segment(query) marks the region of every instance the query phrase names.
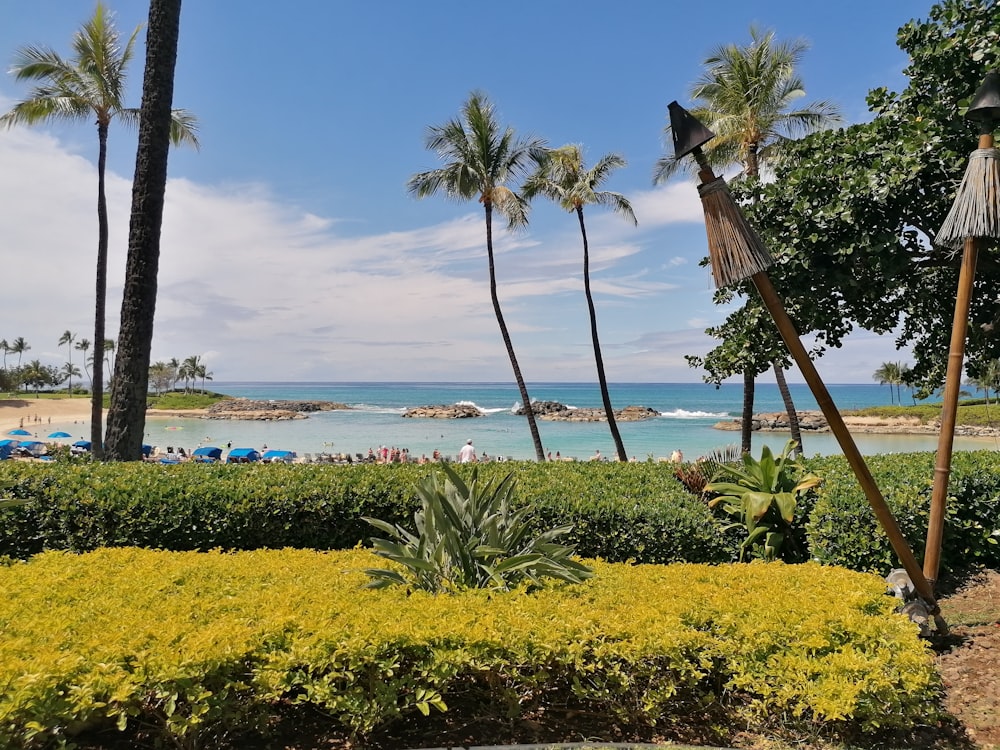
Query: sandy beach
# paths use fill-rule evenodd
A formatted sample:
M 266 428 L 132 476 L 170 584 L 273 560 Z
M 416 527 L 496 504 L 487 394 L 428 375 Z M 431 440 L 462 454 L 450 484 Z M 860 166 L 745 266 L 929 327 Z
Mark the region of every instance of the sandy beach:
M 91 414 L 91 402 L 88 397 L 36 399 L 28 396 L 23 398 L 0 400 L 0 434 L 5 435 L 9 430 L 22 428 L 27 430 L 38 437 L 44 438 L 48 433 L 46 429 L 51 422 L 62 423 L 75 420 L 89 421 Z

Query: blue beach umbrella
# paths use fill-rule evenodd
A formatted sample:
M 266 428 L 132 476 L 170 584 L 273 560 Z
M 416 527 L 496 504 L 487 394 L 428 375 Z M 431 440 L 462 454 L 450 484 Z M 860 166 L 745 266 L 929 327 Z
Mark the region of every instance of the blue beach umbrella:
M 15 429 L 9 431 L 8 434 L 12 435 L 29 436 L 32 434 L 28 431 L 23 429 Z
M 49 438 L 68 438 L 72 436 L 70 434 L 63 431 L 58 431 L 52 433 L 47 436 Z

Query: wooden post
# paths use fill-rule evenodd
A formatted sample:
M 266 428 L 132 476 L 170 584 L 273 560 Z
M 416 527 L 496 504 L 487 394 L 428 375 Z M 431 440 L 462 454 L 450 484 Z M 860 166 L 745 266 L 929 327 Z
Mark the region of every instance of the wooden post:
M 924 575 L 909 545 L 898 526 L 851 435 L 805 348 L 769 278 L 765 273 L 760 272 L 750 276 L 776 324 L 785 343 L 803 375 L 860 484 L 880 524 L 885 531 L 894 550 L 919 595 L 927 604 L 933 616 L 939 612 L 932 587 Z

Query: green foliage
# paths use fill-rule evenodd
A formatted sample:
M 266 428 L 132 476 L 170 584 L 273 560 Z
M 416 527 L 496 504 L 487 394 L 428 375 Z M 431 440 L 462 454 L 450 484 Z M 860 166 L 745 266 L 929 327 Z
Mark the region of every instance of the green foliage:
M 872 122 L 814 134 L 788 144 L 783 159 L 775 165 L 775 180 L 767 186 L 733 186 L 776 261 L 769 273 L 800 333 L 817 337 L 816 351 L 838 346 L 855 325 L 884 335 L 895 331 L 899 347 L 909 346 L 914 354 L 913 384 L 932 389 L 943 383 L 955 298 L 940 291 L 957 289 L 958 262 L 931 244 L 953 202 L 956 187 L 977 144 L 975 129 L 961 114 L 987 72 L 1000 65 L 1000 18 L 993 3 L 943 0 L 930 7 L 928 18 L 912 20 L 900 29 L 896 40 L 909 59 L 907 88 L 897 93 L 880 87 L 867 96 Z M 968 372 L 976 377 L 1000 352 L 995 301 L 1000 293 L 1000 275 L 996 267 L 979 265 L 971 307 L 967 356 Z M 739 326 L 734 313 L 733 320 L 739 340 L 755 347 L 754 329 Z M 763 309 L 756 295 L 749 295 L 746 308 Z M 741 311 L 742 320 L 754 317 Z
M 223 394 L 208 392 L 193 392 L 187 393 L 180 391 L 173 391 L 157 396 L 152 394 L 146 398 L 150 408 L 157 410 L 176 410 L 203 409 L 230 397 Z
M 363 515 L 402 525 L 410 522 L 420 502 L 413 488 L 428 469 L 417 465 L 228 465 L 73 462 L 42 464 L 0 461 L 0 481 L 9 480 L 9 495 L 33 500 L 28 506 L 0 511 L 0 553 L 23 558 L 47 549 L 86 551 L 102 546 L 137 546 L 181 550 L 281 548 L 348 549 L 364 542 L 372 532 Z M 550 463 L 519 462 L 478 465 L 481 480 L 497 479 L 514 468 L 521 498 L 535 507 L 530 521 L 536 534 L 557 526 L 573 524 L 561 543 L 575 547 L 581 556 L 617 561 L 665 562 L 719 562 L 735 559 L 736 551 L 719 533 L 720 524 L 701 500 L 687 493 L 673 478 L 671 465 L 648 463 Z M 468 477 L 472 467 L 454 467 L 459 476 Z
M 844 566 L 855 570 L 877 572 L 883 575 L 899 565 L 890 544 L 844 457 L 810 458 L 808 468 L 824 476 L 806 529 L 811 557 L 823 563 Z M 953 457 L 947 501 L 941 562 L 942 571 L 965 571 L 985 567 L 1000 568 L 1000 531 L 997 521 L 1000 516 L 1000 456 L 992 451 L 956 452 Z M 906 539 L 918 560 L 923 557 L 933 479 L 934 453 L 872 455 L 867 462 L 874 478 Z
M 763 546 L 763 557 L 770 561 L 780 556 L 793 561 L 803 557 L 804 549 L 793 538 L 796 506 L 799 498 L 822 481 L 815 474 L 803 473 L 804 469 L 799 461 L 788 459 L 796 446 L 795 441 L 789 440 L 778 457 L 774 456 L 768 446 L 763 446 L 760 461 L 747 454 L 743 455 L 741 464 L 721 464 L 715 479 L 705 487 L 705 492 L 720 495 L 709 502 L 710 508 L 721 504 L 727 513 L 739 520 L 734 526 L 742 525 L 748 534 L 740 546 L 740 561 L 756 546 Z M 791 549 L 786 551 L 786 539 Z
M 331 727 L 365 736 L 395 720 L 418 725 L 431 710 L 468 710 L 473 718 L 506 705 L 515 718 L 526 705 L 537 711 L 564 710 L 567 705 L 634 723 L 668 727 L 679 717 L 702 715 L 708 705 L 718 724 L 779 732 L 867 733 L 934 721 L 940 711 L 932 657 L 909 620 L 896 614 L 880 578 L 811 564 L 633 566 L 594 561 L 595 577 L 579 585 L 504 592 L 469 589 L 444 597 L 396 587 L 375 591 L 364 589 L 373 556 L 365 549 L 323 554 L 308 550 L 184 553 L 131 549 L 105 549 L 82 555 L 48 552 L 24 563 L 0 567 L 0 621 L 5 625 L 0 651 L 0 732 L 9 748 L 22 750 L 89 742 L 134 747 L 137 736 L 163 747 L 230 747 L 235 736 L 248 746 L 269 745 L 265 729 L 275 716 L 327 716 Z
M 371 586 L 379 588 L 394 584 L 405 585 L 434 593 L 469 588 L 508 590 L 526 580 L 539 586 L 546 577 L 577 584 L 592 575 L 590 569 L 571 558 L 575 548 L 553 541 L 573 528 L 564 525 L 536 534 L 528 520 L 533 508 L 529 506 L 513 507 L 513 473 L 497 481 L 480 481 L 477 466 L 467 484 L 448 464 L 442 464 L 444 478 L 437 474 L 426 475 L 415 487 L 422 506 L 414 515 L 416 534 L 411 533 L 400 527 L 371 517 L 365 520 L 394 539 L 372 538 L 375 553 L 402 566 L 404 572 L 394 569 L 370 569 L 366 571 L 373 579 Z

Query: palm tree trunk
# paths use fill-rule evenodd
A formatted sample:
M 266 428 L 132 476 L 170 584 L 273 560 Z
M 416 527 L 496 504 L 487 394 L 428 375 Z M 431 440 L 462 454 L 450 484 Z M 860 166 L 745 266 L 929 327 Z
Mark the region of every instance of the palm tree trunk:
M 792 455 L 801 456 L 803 452 L 801 433 L 797 412 L 792 399 L 783 370 L 777 362 L 773 362 L 773 368 L 777 384 L 787 413 L 791 435 L 791 439 L 795 441 L 796 445 Z
M 545 456 L 530 398 L 516 358 L 507 327 L 504 320 L 498 298 L 492 241 L 492 204 L 485 200 L 484 205 L 486 221 L 487 247 L 489 267 L 491 300 L 513 371 L 527 419 L 538 462 L 545 462 Z
M 98 177 L 98 209 L 99 235 L 95 298 L 95 324 L 94 329 L 95 347 L 102 346 L 105 339 L 105 322 L 107 259 L 109 237 L 108 218 L 105 188 L 105 175 L 107 148 L 108 124 L 104 122 L 98 122 L 99 144 Z M 98 459 L 103 459 L 102 421 L 103 413 L 103 363 L 95 348 L 93 375 L 91 427 L 91 454 Z
M 128 255 L 114 383 L 108 419 L 108 457 L 114 460 L 141 460 L 157 287 L 158 265 L 169 147 L 174 74 L 177 52 L 181 0 L 150 0 L 147 54 L 132 205 Z
M 582 207 L 577 206 L 577 211 L 583 242 L 584 259 L 583 274 L 585 293 L 589 314 L 592 339 L 597 370 L 603 404 L 609 427 L 615 446 L 618 460 L 622 462 L 628 461 L 627 456 L 615 417 L 610 398 L 599 340 L 595 307 L 591 291 L 589 271 L 589 248 Z
M 744 371 L 743 376 L 743 407 L 741 425 L 741 449 L 743 453 L 749 453 L 751 449 L 752 426 L 754 403 L 755 377 L 754 373 L 749 369 Z

